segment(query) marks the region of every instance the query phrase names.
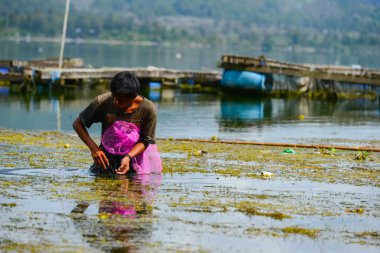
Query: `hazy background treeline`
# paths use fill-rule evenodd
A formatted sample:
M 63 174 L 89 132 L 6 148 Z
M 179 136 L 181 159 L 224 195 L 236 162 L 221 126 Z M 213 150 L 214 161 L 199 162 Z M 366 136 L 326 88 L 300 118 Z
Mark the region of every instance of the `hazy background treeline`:
M 106 0 L 72 0 L 68 28 L 68 36 L 72 38 L 91 39 L 116 39 L 130 42 L 147 41 L 157 43 L 176 44 L 180 43 L 198 46 L 242 46 L 247 45 L 259 47 L 265 51 L 269 51 L 275 48 L 280 48 L 288 50 L 316 48 L 322 50 L 343 50 L 348 51 L 361 49 L 372 50 L 380 50 L 380 0 L 238 0 Z M 4 37 L 15 36 L 33 36 L 58 37 L 61 33 L 65 4 L 64 0 L 47 1 L 43 0 L 0 0 L 0 36 Z

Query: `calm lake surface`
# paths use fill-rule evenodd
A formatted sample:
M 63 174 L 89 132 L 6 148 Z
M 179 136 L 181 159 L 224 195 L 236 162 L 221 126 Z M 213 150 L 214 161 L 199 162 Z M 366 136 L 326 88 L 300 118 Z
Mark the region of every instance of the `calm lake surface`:
M 86 85 L 81 87 L 59 90 L 51 88 L 39 89 L 34 93 L 22 94 L 6 86 L 0 88 L 0 194 L 0 252 L 54 252 L 58 248 L 62 251 L 75 252 L 250 252 L 255 249 L 260 252 L 379 252 L 379 153 L 371 153 L 364 162 L 353 159 L 358 151 L 321 152 L 297 147 L 297 154 L 282 154 L 283 147 L 264 147 L 215 143 L 202 143 L 161 140 L 160 150 L 164 168 L 163 174 L 110 178 L 92 177 L 86 172 L 93 160 L 71 127 L 73 121 L 95 96 L 106 91 L 106 85 Z M 157 138 L 180 137 L 210 139 L 213 135 L 222 139 L 303 143 L 334 143 L 352 145 L 378 145 L 380 138 L 379 126 L 380 120 L 379 100 L 346 100 L 330 101 L 303 99 L 258 98 L 223 94 L 219 92 L 200 93 L 176 89 L 150 90 L 143 86 L 142 94 L 154 102 L 158 109 Z M 260 51 L 247 49 L 201 49 L 67 44 L 67 57 L 82 57 L 86 63 L 95 66 L 150 66 L 190 69 L 213 69 L 221 54 L 228 53 L 259 56 Z M 377 67 L 379 57 L 354 54 L 347 56 L 328 54 L 299 54 L 292 52 L 272 52 L 268 57 L 296 62 L 355 64 Z M 0 42 L 0 58 L 24 59 L 56 57 L 59 45 L 51 43 Z M 100 136 L 100 125 L 90 128 L 91 135 Z M 262 177 L 262 170 L 273 172 L 273 178 Z M 65 133 L 46 132 L 42 130 L 58 130 Z M 70 148 L 63 148 L 63 143 L 70 143 Z M 296 230 L 316 233 L 311 235 Z M 198 150 L 207 151 L 199 155 Z
M 186 92 L 179 90 L 152 91 L 146 90 L 142 93 L 156 103 L 159 113 L 157 137 L 165 138 L 169 137 L 206 138 L 216 136 L 222 139 L 287 142 L 298 143 L 303 142 L 343 142 L 358 141 L 363 144 L 371 144 L 371 140 L 380 140 L 378 128 L 380 120 L 379 100 L 346 100 L 330 102 L 320 100 L 298 99 L 254 98 L 222 95 L 218 93 L 204 94 Z M 236 54 L 254 56 L 262 54 L 259 49 L 241 48 L 192 48 L 89 44 L 72 44 L 66 44 L 65 57 L 82 57 L 85 63 L 94 66 L 140 67 L 152 66 L 180 69 L 216 69 L 216 64 L 222 54 Z M 72 132 L 72 122 L 93 97 L 105 91 L 104 87 L 69 89 L 60 93 L 53 90 L 40 90 L 34 94 L 22 95 L 3 86 L 0 95 L 0 127 L 5 128 L 43 130 L 59 130 Z M 313 53 L 304 53 L 271 51 L 265 54 L 270 58 L 295 62 L 345 65 L 358 64 L 368 67 L 380 67 L 377 53 L 369 55 L 364 52 L 348 55 Z M 30 59 L 56 57 L 59 51 L 59 45 L 54 43 L 38 42 L 22 42 L 0 41 L 0 59 Z M 99 126 L 89 130 L 99 135 Z M 299 115 L 305 115 L 304 121 L 299 119 Z
M 325 64 L 348 65 L 346 66 L 357 65 L 372 68 L 380 68 L 380 51 L 375 52 L 364 49 L 348 53 L 328 52 L 302 52 L 285 49 L 279 50 L 273 50 L 269 52 L 263 52 L 260 48 L 254 47 L 221 47 L 212 48 L 147 46 L 123 45 L 91 44 L 66 43 L 65 48 L 65 57 L 82 58 L 86 65 L 90 65 L 96 67 L 143 67 L 152 66 L 177 69 L 189 69 L 198 70 L 217 69 L 217 63 L 223 54 L 230 54 L 256 57 L 260 55 L 264 55 L 268 58 L 297 63 Z M 15 41 L 8 41 L 0 40 L 0 59 L 26 60 L 35 59 L 58 58 L 60 47 L 59 43 Z
M 378 101 L 358 100 L 340 100 L 332 102 L 306 99 L 256 98 L 229 96 L 216 93 L 207 94 L 189 93 L 180 90 L 166 89 L 168 90 L 146 92 L 145 96 L 153 100 L 158 108 L 158 116 L 157 137 L 162 138 L 174 137 L 199 138 L 210 139 L 213 135 L 222 139 L 300 143 L 311 142 L 343 142 L 358 141 L 362 144 L 369 145 L 371 141 L 380 139 L 380 133 L 378 129 L 380 121 L 380 113 Z M 61 130 L 67 132 L 72 132 L 72 122 L 87 105 L 95 95 L 102 93 L 105 89 L 78 89 L 55 92 L 51 90 L 42 90 L 34 94 L 22 95 L 17 92 L 5 91 L 0 94 L 0 127 L 16 129 L 47 130 Z M 101 127 L 95 126 L 89 130 L 94 134 L 99 135 Z M 305 115 L 304 121 L 299 119 L 299 115 Z

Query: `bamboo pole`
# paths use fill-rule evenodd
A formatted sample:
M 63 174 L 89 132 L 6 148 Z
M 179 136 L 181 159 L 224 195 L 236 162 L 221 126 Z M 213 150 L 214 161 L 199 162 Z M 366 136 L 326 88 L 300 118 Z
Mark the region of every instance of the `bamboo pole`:
M 329 149 L 333 149 L 331 148 L 342 150 L 362 151 L 373 152 L 380 152 L 380 148 L 363 146 L 362 147 L 342 146 L 336 145 L 314 144 L 295 144 L 287 143 L 265 142 L 243 141 L 231 141 L 221 140 L 215 141 L 211 140 L 199 139 L 178 138 L 172 140 L 179 141 L 199 142 L 208 143 L 212 143 L 235 144 L 249 145 L 270 146 L 284 147 L 303 148 L 308 148 Z
M 62 66 L 63 56 L 64 52 L 64 48 L 66 36 L 67 24 L 69 12 L 70 4 L 70 0 L 66 0 L 65 16 L 64 17 L 63 28 L 61 42 L 60 52 L 59 59 L 59 64 L 58 69 L 59 67 L 59 72 L 61 72 Z

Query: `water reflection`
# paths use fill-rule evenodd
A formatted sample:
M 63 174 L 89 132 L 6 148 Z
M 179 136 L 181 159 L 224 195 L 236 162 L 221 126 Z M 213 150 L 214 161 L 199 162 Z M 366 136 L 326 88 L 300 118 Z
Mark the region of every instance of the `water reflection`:
M 263 97 L 244 97 L 222 96 L 220 108 L 221 113 L 218 119 L 220 130 L 229 132 L 240 131 L 244 128 L 248 128 L 252 127 L 261 128 L 266 125 L 281 124 L 290 124 L 293 122 L 300 122 L 299 116 L 302 115 L 306 117 L 303 123 L 312 122 L 317 123 L 325 122 L 343 124 L 347 124 L 353 121 L 359 122 L 368 120 L 368 116 L 378 121 L 379 113 L 379 100 L 373 100 L 363 99 L 341 100 L 328 101 L 322 100 L 314 100 L 305 98 L 287 99 Z
M 108 252 L 133 252 L 137 251 L 137 246 L 150 238 L 152 234 L 152 220 L 153 204 L 156 193 L 161 183 L 161 174 L 154 174 L 150 175 L 137 175 L 121 176 L 116 179 L 95 177 L 96 184 L 91 191 L 94 195 L 99 196 L 97 212 L 95 221 L 92 216 L 87 214 L 91 208 L 92 203 L 84 202 L 79 202 L 72 211 L 71 215 L 76 226 L 80 231 L 85 239 L 90 245 Z
M 257 125 L 259 128 L 265 118 L 271 118 L 272 114 L 272 100 L 269 98 L 243 98 L 237 99 L 232 97 L 224 96 L 221 99 L 221 118 L 219 123 L 222 130 L 229 131 L 235 131 L 241 128 L 247 127 L 251 127 L 253 125 Z
M 291 141 L 295 138 L 338 138 L 367 140 L 380 138 L 377 127 L 380 122 L 379 100 L 360 99 L 327 101 L 304 98 L 285 98 L 253 97 L 239 95 L 211 93 L 187 92 L 179 89 L 155 88 L 150 90 L 148 85 L 142 88 L 142 94 L 153 101 L 158 108 L 158 120 L 156 136 L 160 138 L 210 138 L 215 135 L 223 139 L 241 139 L 248 140 L 277 141 L 281 138 L 285 141 Z M 21 93 L 10 90 L 4 93 L 0 93 L 0 127 L 19 129 L 44 130 L 59 130 L 72 132 L 72 122 L 96 95 L 108 91 L 107 84 L 99 84 L 59 89 L 40 89 L 33 93 Z M 93 134 L 100 135 L 100 126 L 95 124 L 89 131 Z M 304 121 L 299 119 L 299 115 L 305 115 Z M 345 125 L 345 129 L 340 128 Z
M 60 89 L 46 88 L 39 87 L 38 91 L 32 92 L 19 92 L 17 89 L 11 88 L 8 93 L 0 93 L 0 127 L 20 129 L 45 130 L 71 130 L 71 123 L 82 109 L 89 103 L 91 99 L 97 95 L 106 91 L 106 87 L 102 86 L 85 86 L 76 88 L 70 87 Z

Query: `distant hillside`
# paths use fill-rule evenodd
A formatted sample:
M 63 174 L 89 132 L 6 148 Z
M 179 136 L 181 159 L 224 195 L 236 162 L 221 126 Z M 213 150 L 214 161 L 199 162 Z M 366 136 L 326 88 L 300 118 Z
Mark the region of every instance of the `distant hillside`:
M 256 45 L 266 50 L 270 50 L 275 47 L 308 47 L 343 50 L 359 47 L 380 48 L 380 1 L 376 0 L 236 0 L 132 0 L 72 0 L 68 32 L 69 37 L 112 39 L 119 39 L 129 41 L 138 41 L 145 40 L 161 43 L 195 43 L 214 46 L 221 43 L 238 45 L 243 44 Z M 0 35 L 11 35 L 15 33 L 48 36 L 58 36 L 61 31 L 65 1 L 61 0 L 50 1 L 36 0 L 1 0 L 0 5 Z
M 349 31 L 380 32 L 380 1 L 376 0 L 284 0 L 212 0 L 187 0 L 146 0 L 132 1 L 116 0 L 110 1 L 96 0 L 88 1 L 92 3 L 88 7 L 97 11 L 101 11 L 109 13 L 122 14 L 126 12 L 141 18 L 163 16 L 187 16 L 203 18 L 210 18 L 219 22 L 240 22 L 245 25 L 253 25 L 261 27 L 273 26 L 283 28 L 290 28 L 295 26 L 305 28 L 334 30 Z

